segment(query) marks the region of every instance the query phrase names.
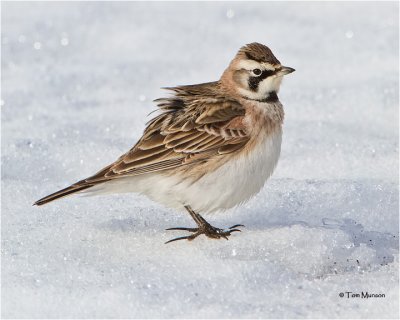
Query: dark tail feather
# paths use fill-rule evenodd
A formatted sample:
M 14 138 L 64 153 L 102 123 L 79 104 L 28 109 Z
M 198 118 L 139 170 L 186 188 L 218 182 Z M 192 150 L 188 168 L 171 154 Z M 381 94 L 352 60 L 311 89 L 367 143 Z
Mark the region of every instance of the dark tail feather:
M 93 186 L 93 184 L 80 185 L 74 184 L 64 189 L 60 190 L 45 197 L 37 201 L 33 204 L 39 206 L 55 200 L 69 195 L 89 188 Z

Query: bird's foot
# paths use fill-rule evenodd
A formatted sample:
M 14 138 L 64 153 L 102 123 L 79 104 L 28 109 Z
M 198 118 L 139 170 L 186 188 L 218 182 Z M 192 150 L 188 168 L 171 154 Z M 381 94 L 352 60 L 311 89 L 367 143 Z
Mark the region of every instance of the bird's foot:
M 242 232 L 238 227 L 244 227 L 244 225 L 238 224 L 232 226 L 226 230 L 214 227 L 204 220 L 205 222 L 201 223 L 198 228 L 187 228 L 181 227 L 169 228 L 165 230 L 181 230 L 191 232 L 194 234 L 188 236 L 184 236 L 172 239 L 166 242 L 166 244 L 174 241 L 181 240 L 187 240 L 191 241 L 198 237 L 199 235 L 203 234 L 208 237 L 214 239 L 218 239 L 223 238 L 227 240 L 229 236 L 230 236 L 232 232 Z

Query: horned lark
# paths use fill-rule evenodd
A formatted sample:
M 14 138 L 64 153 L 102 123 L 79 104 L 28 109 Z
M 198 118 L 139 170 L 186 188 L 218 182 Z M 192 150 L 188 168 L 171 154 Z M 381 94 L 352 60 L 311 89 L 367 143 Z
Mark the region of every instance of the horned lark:
M 114 162 L 92 176 L 36 201 L 34 205 L 42 205 L 57 199 L 76 193 L 88 193 L 97 194 L 131 192 L 141 193 L 153 200 L 172 208 L 181 209 L 185 208 L 197 224 L 197 228 L 171 228 L 166 230 L 182 230 L 190 232 L 190 235 L 176 238 L 167 242 L 185 239 L 192 240 L 202 234 L 215 239 L 226 238 L 243 225 L 235 225 L 225 230 L 211 226 L 199 213 L 208 213 L 231 208 L 246 201 L 259 192 L 274 170 L 280 154 L 284 111 L 277 95 L 283 76 L 294 71 L 293 68 L 283 66 L 267 46 L 257 43 L 251 43 L 241 48 L 222 75 L 219 81 L 166 88 L 172 92 L 172 96 L 155 100 L 161 113 L 148 122 L 143 135 L 133 147 Z

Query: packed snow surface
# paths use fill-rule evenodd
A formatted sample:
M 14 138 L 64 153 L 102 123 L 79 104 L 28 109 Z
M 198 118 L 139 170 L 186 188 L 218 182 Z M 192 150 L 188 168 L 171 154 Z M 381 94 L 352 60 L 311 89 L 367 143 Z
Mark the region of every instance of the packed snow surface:
M 398 2 L 329 3 L 315 2 L 168 2 L 7 3 L 2 5 L 2 288 L 2 318 L 29 318 L 283 318 L 327 317 L 334 318 L 397 318 L 398 311 Z M 275 173 L 258 195 L 246 204 L 224 213 L 203 216 L 216 226 L 227 227 L 240 222 L 246 226 L 241 233 L 234 233 L 229 240 L 212 240 L 201 237 L 192 242 L 183 241 L 165 245 L 165 241 L 185 233 L 164 230 L 169 227 L 195 225 L 189 216 L 164 208 L 140 195 L 130 194 L 95 197 L 69 197 L 42 207 L 31 207 L 35 200 L 94 173 L 129 149 L 139 137 L 154 106 L 152 100 L 166 94 L 159 87 L 198 83 L 217 80 L 240 46 L 255 41 L 269 45 L 282 63 L 297 70 L 283 82 L 280 94 L 286 113 L 281 159 Z M 361 298 L 362 292 L 385 295 L 380 297 Z

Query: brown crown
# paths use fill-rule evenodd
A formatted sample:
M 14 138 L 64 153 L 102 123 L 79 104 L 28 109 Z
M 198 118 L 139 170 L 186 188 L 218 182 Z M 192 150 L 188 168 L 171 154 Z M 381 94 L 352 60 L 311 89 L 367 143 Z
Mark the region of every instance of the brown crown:
M 275 57 L 270 49 L 266 46 L 259 43 L 254 42 L 246 45 L 241 48 L 240 49 L 237 55 L 238 56 L 244 56 L 248 59 L 254 60 L 258 62 L 266 62 L 274 65 L 279 64 L 280 64 L 280 61 Z

